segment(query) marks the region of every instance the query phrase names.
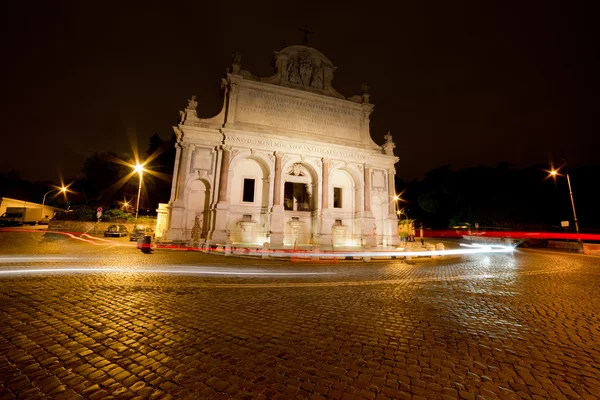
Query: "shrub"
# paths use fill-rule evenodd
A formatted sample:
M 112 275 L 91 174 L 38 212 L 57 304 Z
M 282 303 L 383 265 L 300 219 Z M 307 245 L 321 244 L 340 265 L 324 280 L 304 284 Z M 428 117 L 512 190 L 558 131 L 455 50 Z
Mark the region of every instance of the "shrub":
M 115 209 L 111 210 L 109 210 L 105 211 L 102 215 L 102 220 L 104 221 L 115 222 L 120 222 L 124 223 L 127 222 L 131 222 L 134 218 L 129 214 L 121 210 Z

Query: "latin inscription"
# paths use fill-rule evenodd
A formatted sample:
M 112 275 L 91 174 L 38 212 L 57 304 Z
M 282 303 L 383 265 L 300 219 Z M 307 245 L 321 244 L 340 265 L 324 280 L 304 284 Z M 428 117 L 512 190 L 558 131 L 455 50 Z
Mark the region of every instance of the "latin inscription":
M 239 94 L 238 105 L 237 121 L 273 127 L 289 129 L 314 134 L 323 134 L 333 137 L 360 141 L 360 113 L 354 110 L 304 99 L 247 89 L 242 89 Z
M 259 139 L 236 136 L 231 136 L 227 135 L 227 143 L 242 143 L 252 145 L 266 146 L 274 148 L 278 148 L 301 152 L 302 153 L 315 153 L 332 156 L 344 157 L 361 159 L 365 159 L 370 156 L 356 152 L 346 151 L 341 151 L 320 146 L 305 145 L 266 139 Z

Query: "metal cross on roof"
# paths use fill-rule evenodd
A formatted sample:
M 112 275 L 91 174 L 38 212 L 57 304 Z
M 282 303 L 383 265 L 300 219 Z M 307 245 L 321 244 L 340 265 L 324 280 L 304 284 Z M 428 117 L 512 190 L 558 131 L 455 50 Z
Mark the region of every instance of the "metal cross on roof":
M 298 30 L 304 33 L 303 42 L 304 45 L 308 43 L 308 35 L 313 33 L 315 33 L 309 30 L 308 29 L 307 25 L 305 24 L 303 29 L 298 28 Z

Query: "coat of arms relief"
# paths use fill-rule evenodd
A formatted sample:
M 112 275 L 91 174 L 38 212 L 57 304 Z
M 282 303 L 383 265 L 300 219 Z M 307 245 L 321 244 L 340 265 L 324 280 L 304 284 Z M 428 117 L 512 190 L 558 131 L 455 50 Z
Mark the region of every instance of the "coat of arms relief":
M 289 82 L 295 84 L 318 89 L 324 89 L 323 79 L 324 77 L 324 71 L 322 66 L 318 66 L 308 54 L 302 54 L 295 60 L 290 62 L 287 66 L 287 73 Z

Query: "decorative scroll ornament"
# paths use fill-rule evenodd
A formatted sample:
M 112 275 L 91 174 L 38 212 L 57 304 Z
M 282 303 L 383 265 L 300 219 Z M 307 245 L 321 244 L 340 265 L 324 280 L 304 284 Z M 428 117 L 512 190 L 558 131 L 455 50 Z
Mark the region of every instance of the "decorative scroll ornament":
M 298 163 L 294 163 L 290 168 L 288 172 L 288 175 L 299 176 L 304 176 L 308 175 L 307 171 L 304 166 Z

